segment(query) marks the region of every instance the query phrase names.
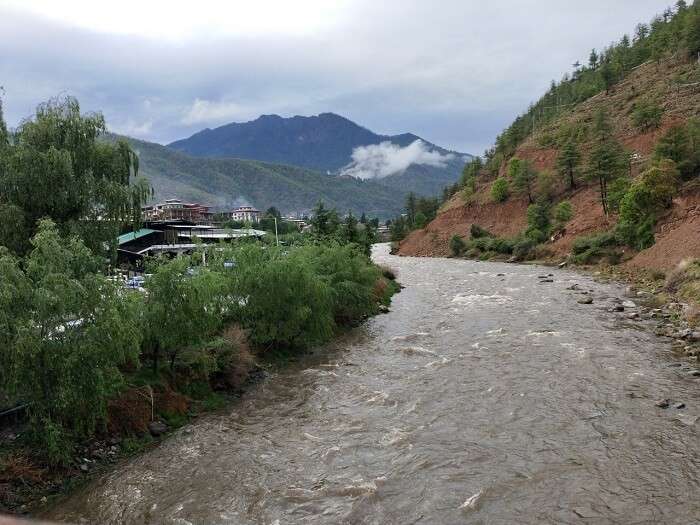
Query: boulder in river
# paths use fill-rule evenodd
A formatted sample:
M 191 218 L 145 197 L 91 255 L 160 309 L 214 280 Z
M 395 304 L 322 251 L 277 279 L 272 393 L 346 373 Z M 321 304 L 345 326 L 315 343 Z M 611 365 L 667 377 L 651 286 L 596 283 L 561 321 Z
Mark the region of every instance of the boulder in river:
M 655 404 L 655 406 L 663 409 L 667 409 L 670 405 L 670 400 L 668 399 L 664 399 L 657 401 Z
M 593 303 L 593 299 L 590 297 L 586 296 L 579 299 L 577 300 L 578 304 L 582 304 L 586 305 L 591 304 Z

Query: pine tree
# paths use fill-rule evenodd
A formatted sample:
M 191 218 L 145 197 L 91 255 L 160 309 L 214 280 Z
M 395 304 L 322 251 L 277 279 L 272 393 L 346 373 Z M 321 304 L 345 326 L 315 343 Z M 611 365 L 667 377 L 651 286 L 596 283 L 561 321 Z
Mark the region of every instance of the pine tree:
M 514 189 L 519 193 L 527 196 L 529 204 L 534 203 L 533 192 L 533 188 L 536 177 L 536 173 L 529 162 L 526 160 L 522 160 L 514 157 L 510 162 L 508 172 L 513 184 Z
M 588 161 L 587 172 L 589 179 L 598 181 L 601 203 L 606 216 L 610 211 L 608 196 L 608 186 L 610 182 L 624 175 L 629 164 L 629 158 L 612 134 L 612 129 L 605 113 L 601 110 L 596 116 L 595 130 L 596 140 Z
M 576 189 L 576 173 L 581 160 L 581 156 L 576 141 L 571 137 L 564 145 L 560 151 L 557 160 L 556 166 L 559 173 L 567 182 L 570 189 Z
M 595 69 L 598 65 L 599 60 L 599 56 L 596 50 L 597 49 L 592 49 L 592 50 L 589 57 L 589 66 L 591 69 Z

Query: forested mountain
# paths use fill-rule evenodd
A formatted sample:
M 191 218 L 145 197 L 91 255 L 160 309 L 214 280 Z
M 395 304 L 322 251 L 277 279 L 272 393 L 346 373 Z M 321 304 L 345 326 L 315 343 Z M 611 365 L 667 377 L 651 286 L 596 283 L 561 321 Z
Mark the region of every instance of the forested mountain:
M 329 207 L 337 208 L 341 213 L 351 210 L 355 213 L 386 218 L 399 211 L 401 199 L 397 198 L 396 192 L 373 181 L 364 181 L 349 177 L 332 178 L 319 172 L 294 166 L 236 159 L 196 158 L 154 143 L 127 138 L 139 157 L 141 174 L 146 177 L 154 189 L 156 199 L 177 198 L 209 204 L 222 209 L 247 202 L 263 210 L 273 205 L 284 213 L 310 211 L 320 199 Z
M 673 270 L 681 261 L 700 257 L 697 221 L 700 208 L 700 37 L 700 1 L 691 5 L 681 0 L 648 23 L 638 24 L 633 32 L 602 50 L 594 50 L 533 104 L 499 136 L 494 147 L 466 169 L 462 181 L 454 187 L 454 194 L 425 229 L 408 220 L 395 220 L 395 238 L 404 238 L 399 253 L 406 255 L 433 255 L 464 254 L 478 258 L 499 257 L 610 264 L 624 263 L 626 269 Z
M 232 123 L 213 129 L 205 129 L 186 139 L 175 141 L 168 147 L 198 157 L 231 157 L 294 165 L 316 170 L 333 175 L 341 173 L 343 168 L 351 164 L 353 151 L 364 146 L 376 145 L 386 142 L 405 148 L 420 139 L 423 143 L 424 150 L 440 155 L 442 160 L 439 165 L 421 162 L 418 158 L 406 168 L 389 175 L 383 174 L 377 180 L 380 184 L 403 191 L 412 191 L 425 195 L 438 195 L 444 186 L 454 183 L 459 177 L 468 154 L 450 151 L 430 143 L 413 134 L 404 134 L 392 136 L 379 135 L 341 116 L 331 113 L 323 113 L 317 116 L 284 118 L 277 115 L 264 115 L 253 121 L 242 123 Z M 391 154 L 390 151 L 374 152 L 378 154 Z

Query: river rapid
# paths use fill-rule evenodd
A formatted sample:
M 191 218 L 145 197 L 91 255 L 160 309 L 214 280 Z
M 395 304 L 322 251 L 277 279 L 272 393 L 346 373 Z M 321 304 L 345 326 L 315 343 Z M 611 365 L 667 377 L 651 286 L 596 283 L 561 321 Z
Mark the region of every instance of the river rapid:
M 568 271 L 529 266 L 442 259 L 400 258 L 388 255 L 388 245 L 375 246 L 374 260 L 395 268 L 405 289 L 395 297 L 390 314 L 381 315 L 299 361 L 274 372 L 227 411 L 201 419 L 175 433 L 155 449 L 133 459 L 66 499 L 48 514 L 50 518 L 82 523 L 129 524 L 290 524 L 627 523 L 700 523 L 700 379 L 689 376 L 687 363 L 675 357 L 667 340 L 655 336 L 639 322 L 607 311 L 623 289 Z M 566 289 L 576 282 L 595 299 L 592 305 L 579 304 L 579 292 Z M 661 397 L 687 404 L 685 409 L 655 407 Z M 537 278 L 544 273 L 554 273 L 551 284 Z

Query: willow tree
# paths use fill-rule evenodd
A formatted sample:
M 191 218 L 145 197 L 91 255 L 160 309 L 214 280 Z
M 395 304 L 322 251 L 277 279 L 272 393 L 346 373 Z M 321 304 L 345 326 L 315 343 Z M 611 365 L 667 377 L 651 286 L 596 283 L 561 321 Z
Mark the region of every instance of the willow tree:
M 50 218 L 64 233 L 78 234 L 95 253 L 104 252 L 104 246 L 115 247 L 116 236 L 125 224 L 137 225 L 140 220 L 141 207 L 149 196 L 149 188 L 145 181 L 138 177 L 138 158 L 125 141 L 111 142 L 100 139 L 106 132 L 105 120 L 101 114 L 81 114 L 78 101 L 71 97 L 53 99 L 39 106 L 34 117 L 23 121 L 7 140 L 4 122 L 0 127 L 0 143 L 3 136 L 5 145 L 0 147 L 1 166 L 0 177 L 0 217 L 13 218 L 11 225 L 0 228 L 0 243 L 21 256 L 30 249 L 28 241 L 35 233 L 39 219 Z

